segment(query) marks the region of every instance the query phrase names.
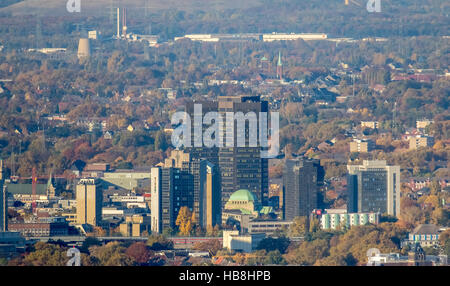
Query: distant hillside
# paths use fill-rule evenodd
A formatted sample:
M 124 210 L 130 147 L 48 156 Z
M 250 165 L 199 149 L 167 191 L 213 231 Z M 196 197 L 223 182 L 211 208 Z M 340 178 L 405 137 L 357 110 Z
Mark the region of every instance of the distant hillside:
M 210 10 L 235 9 L 244 9 L 259 5 L 264 1 L 258 0 L 111 0 L 81 0 L 81 15 L 98 15 L 107 13 L 111 7 L 111 3 L 119 3 L 119 7 L 126 7 L 130 9 L 137 9 L 142 10 L 148 6 L 154 12 L 155 10 L 174 9 L 187 11 L 194 10 Z M 9 12 L 14 15 L 29 14 L 34 14 L 39 13 L 43 15 L 52 15 L 66 13 L 66 0 L 3 0 L 1 1 L 11 2 L 7 8 L 0 9 L 1 12 Z M 10 5 L 19 1 L 23 2 Z M 0 4 L 0 7 L 8 6 Z
M 52 23 L 64 22 L 65 31 L 70 32 L 69 26 L 95 27 L 107 34 L 113 34 L 115 27 L 113 21 L 114 14 L 111 8 L 111 3 L 119 3 L 119 7 L 126 7 L 129 32 L 142 33 L 150 30 L 165 40 L 191 33 L 245 33 L 249 32 L 262 33 L 278 32 L 301 33 L 326 33 L 333 37 L 360 37 L 446 36 L 450 35 L 450 0 L 382 0 L 381 13 L 369 13 L 366 9 L 367 0 L 351 0 L 347 6 L 344 0 L 81 0 L 81 13 L 68 13 L 66 9 L 67 0 L 26 0 L 0 9 L 0 14 L 18 16 L 16 19 L 25 22 L 21 15 L 41 15 L 43 22 L 48 21 L 43 30 L 50 27 Z M 4 31 L 12 31 L 20 28 L 25 33 L 32 30 L 23 23 L 14 25 L 5 16 Z M 35 24 L 32 17 L 28 18 L 35 32 Z M 52 26 L 53 32 L 60 28 Z
M 17 3 L 20 2 L 25 1 L 23 0 L 4 0 L 0 1 L 0 8 L 6 7 Z

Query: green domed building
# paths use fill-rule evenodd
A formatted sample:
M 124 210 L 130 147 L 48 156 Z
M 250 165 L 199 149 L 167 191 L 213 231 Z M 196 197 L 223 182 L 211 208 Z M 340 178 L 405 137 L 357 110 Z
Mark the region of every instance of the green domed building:
M 242 189 L 235 192 L 230 196 L 229 201 L 256 201 L 256 198 L 254 194 L 248 190 L 246 189 Z
M 255 195 L 250 191 L 246 189 L 240 189 L 232 194 L 229 199 L 225 206 L 225 210 L 239 210 L 243 213 L 252 214 L 257 216 L 258 212 L 261 207 Z
M 249 190 L 245 189 L 241 189 L 236 191 L 231 195 L 222 212 L 222 224 L 233 225 L 245 233 L 248 229 L 249 222 L 260 217 L 261 216 L 268 215 L 273 212 L 272 207 L 262 207 L 255 194 Z

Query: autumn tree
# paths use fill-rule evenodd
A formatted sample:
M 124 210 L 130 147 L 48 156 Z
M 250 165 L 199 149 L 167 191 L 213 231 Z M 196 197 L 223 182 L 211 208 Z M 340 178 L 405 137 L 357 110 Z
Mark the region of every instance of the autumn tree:
M 283 254 L 287 249 L 289 246 L 290 242 L 288 238 L 284 237 L 274 238 L 269 237 L 260 241 L 260 242 L 257 247 L 258 250 L 263 249 L 269 252 L 277 250 L 278 251 Z
M 354 226 L 347 232 L 339 237 L 337 244 L 329 249 L 330 256 L 337 256 L 339 255 L 346 256 L 350 253 L 355 260 L 354 263 L 363 263 L 367 262 L 366 251 L 371 248 L 378 248 L 383 253 L 389 253 L 398 251 L 398 246 L 393 241 L 391 235 L 392 233 L 380 227 L 371 225 L 367 225 L 365 226 Z
M 169 249 L 173 249 L 173 242 L 169 240 L 164 236 L 160 234 L 153 234 L 149 236 L 146 243 L 148 247 L 152 250 L 158 250 Z
M 442 248 L 444 252 L 447 256 L 450 256 L 450 229 L 448 229 L 440 234 L 439 241 Z
M 306 241 L 301 243 L 299 247 L 287 253 L 285 256 L 286 261 L 290 264 L 307 266 L 308 265 L 313 265 L 316 261 L 325 257 L 328 255 L 328 251 L 329 245 L 327 241 L 322 239 L 318 239 L 311 242 Z
M 293 219 L 293 223 L 290 225 L 289 230 L 289 234 L 291 237 L 302 236 L 306 234 L 308 232 L 309 228 L 308 222 L 308 218 L 304 216 L 300 217 L 296 217 Z
M 190 236 L 192 229 L 193 229 L 192 214 L 188 207 L 186 206 L 185 206 L 180 208 L 178 216 L 176 220 L 176 225 L 178 226 L 179 230 L 179 234 L 182 236 Z
M 206 234 L 207 236 L 211 236 L 215 237 L 220 235 L 221 233 L 220 234 L 220 229 L 219 225 L 215 225 L 214 227 L 208 225 L 206 230 Z
M 133 260 L 142 265 L 148 263 L 152 256 L 152 253 L 144 242 L 136 242 L 129 246 L 125 252 L 125 254 L 132 258 Z
M 193 249 L 201 251 L 207 251 L 212 256 L 216 255 L 217 252 L 223 248 L 221 241 L 217 239 L 213 239 L 203 242 L 198 242 L 194 244 Z
M 348 266 L 355 265 L 356 261 L 353 256 L 350 253 L 346 255 L 338 254 L 334 254 L 318 260 L 315 262 L 314 266 Z
M 168 146 L 167 141 L 165 135 L 163 131 L 158 131 L 155 136 L 155 144 L 154 142 L 155 151 L 162 150 L 160 151 L 164 151 L 166 150 Z
M 101 246 L 101 243 L 96 237 L 92 236 L 88 236 L 83 242 L 81 247 L 80 250 L 80 251 L 85 253 L 89 253 L 89 248 L 92 246 Z
M 92 246 L 89 250 L 91 255 L 97 258 L 102 266 L 131 266 L 135 264 L 134 259 L 129 256 L 125 254 L 126 248 L 118 242 L 111 242 L 103 246 Z
M 37 242 L 34 246 L 34 251 L 25 256 L 24 261 L 25 265 L 40 266 L 65 266 L 68 261 L 67 252 L 67 248 L 60 246 L 56 244 L 52 244 L 41 242 Z
M 274 250 L 268 252 L 264 260 L 264 264 L 267 265 L 286 265 L 287 263 L 283 256 L 282 255 L 279 250 Z

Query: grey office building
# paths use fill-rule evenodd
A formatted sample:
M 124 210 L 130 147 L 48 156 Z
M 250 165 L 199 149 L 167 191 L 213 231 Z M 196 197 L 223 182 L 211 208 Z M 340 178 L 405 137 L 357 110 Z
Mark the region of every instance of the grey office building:
M 347 177 L 348 200 L 347 207 L 349 213 L 368 212 L 379 212 L 398 217 L 400 214 L 400 166 L 388 166 L 385 161 L 368 161 L 364 160 L 362 165 L 347 165 L 349 173 Z
M 293 160 L 286 159 L 283 172 L 283 197 L 284 207 L 283 216 L 285 220 L 291 220 L 299 216 L 309 216 L 313 210 L 318 208 L 318 195 L 319 187 L 323 181 L 324 172 L 319 160 L 300 158 L 299 159 Z
M 186 206 L 192 212 L 194 208 L 194 192 L 193 175 L 178 168 L 168 167 L 156 167 L 151 169 L 151 226 L 152 232 L 161 233 L 166 229 L 170 228 L 174 229 L 176 226 L 176 221 L 180 208 Z
M 195 220 L 202 228 L 206 228 L 208 223 L 207 216 L 212 214 L 215 218 L 220 211 L 221 206 L 220 201 L 221 192 L 220 191 L 220 175 L 216 166 L 205 159 L 198 159 L 193 157 L 192 154 L 181 150 L 173 150 L 170 157 L 164 160 L 164 167 L 171 167 L 178 168 L 182 171 L 191 174 L 193 177 L 193 209 Z M 219 205 L 217 205 L 217 198 L 219 198 Z
M 245 147 L 237 147 L 237 120 L 234 121 L 233 136 L 235 142 L 233 147 L 226 147 L 226 134 L 233 131 L 226 128 L 226 116 L 227 112 L 235 114 L 240 112 L 244 115 L 250 112 L 255 112 L 259 123 L 260 112 L 268 112 L 268 105 L 266 101 L 261 101 L 259 96 L 220 96 L 217 101 L 209 101 L 191 102 L 186 105 L 186 112 L 191 116 L 192 126 L 192 143 L 195 140 L 194 129 L 197 124 L 194 119 L 195 112 L 194 104 L 202 104 L 202 117 L 208 112 L 217 112 L 223 117 L 223 146 L 218 148 L 198 147 L 185 148 L 194 158 L 205 159 L 218 167 L 221 175 L 220 179 L 222 199 L 222 209 L 225 205 L 232 193 L 240 189 L 247 189 L 253 192 L 257 197 L 261 204 L 266 204 L 268 197 L 268 159 L 260 157 L 262 148 L 258 139 L 256 146 L 250 147 L 250 139 L 249 122 L 246 120 L 245 129 Z M 203 123 L 202 127 L 197 126 L 197 130 L 204 130 L 209 127 Z
M 3 180 L 0 180 L 0 231 L 7 231 L 8 229 L 8 197 L 6 187 Z

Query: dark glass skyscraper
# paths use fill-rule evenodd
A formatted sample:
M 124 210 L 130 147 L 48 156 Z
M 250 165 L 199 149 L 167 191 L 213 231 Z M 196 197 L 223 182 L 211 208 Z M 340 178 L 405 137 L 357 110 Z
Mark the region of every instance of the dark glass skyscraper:
M 241 112 L 244 116 L 250 112 L 255 112 L 259 123 L 260 112 L 268 112 L 268 105 L 266 101 L 261 101 L 259 96 L 220 96 L 218 101 L 207 101 L 191 102 L 186 105 L 186 112 L 191 116 L 191 131 L 192 143 L 194 143 L 195 137 L 199 135 L 194 133 L 195 127 L 203 131 L 209 126 L 205 124 L 201 127 L 196 125 L 199 123 L 194 121 L 195 111 L 194 104 L 201 104 L 202 108 L 202 117 L 209 112 L 217 112 L 222 116 L 223 132 L 224 130 L 223 146 L 219 147 L 194 146 L 185 149 L 194 158 L 205 159 L 219 167 L 222 199 L 222 209 L 232 193 L 240 189 L 247 189 L 253 192 L 257 197 L 261 204 L 266 204 L 268 197 L 268 160 L 260 157 L 262 148 L 257 137 L 257 146 L 250 147 L 250 137 L 249 122 L 246 120 L 245 129 L 245 147 L 237 146 L 237 121 L 235 120 L 233 129 L 229 128 L 227 130 L 226 121 L 227 113 L 235 114 Z M 226 137 L 229 132 L 233 132 L 234 143 L 233 147 L 226 147 Z
M 156 167 L 151 169 L 151 214 L 152 220 L 151 224 L 152 232 L 162 233 L 164 229 L 175 228 L 178 214 L 181 207 L 186 206 L 192 211 L 194 207 L 194 192 L 193 175 L 178 168 L 168 167 Z
M 319 186 L 323 180 L 323 169 L 320 165 L 320 161 L 303 158 L 293 160 L 286 159 L 283 173 L 283 190 L 284 212 L 284 220 L 291 220 L 298 216 L 309 216 L 312 211 L 318 207 L 318 194 Z
M 6 188 L 4 185 L 4 181 L 0 179 L 0 231 L 7 231 L 8 227 L 8 198 Z
M 195 220 L 201 227 L 205 228 L 207 225 L 207 216 L 212 215 L 216 218 L 216 213 L 220 211 L 220 201 L 218 206 L 216 203 L 217 197 L 220 200 L 220 174 L 219 174 L 216 166 L 205 159 L 196 159 L 189 153 L 179 150 L 173 150 L 170 157 L 165 160 L 164 167 L 173 167 L 178 168 L 182 171 L 191 174 L 193 177 L 193 209 Z M 208 212 L 208 207 L 210 208 Z
M 8 200 L 7 192 L 6 188 L 4 184 L 3 165 L 3 162 L 0 158 L 0 231 L 7 231 L 8 227 L 8 211 L 7 198 Z

